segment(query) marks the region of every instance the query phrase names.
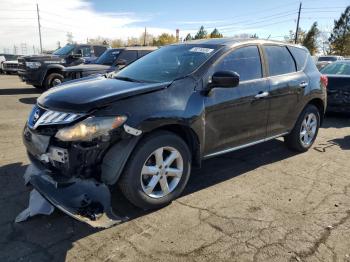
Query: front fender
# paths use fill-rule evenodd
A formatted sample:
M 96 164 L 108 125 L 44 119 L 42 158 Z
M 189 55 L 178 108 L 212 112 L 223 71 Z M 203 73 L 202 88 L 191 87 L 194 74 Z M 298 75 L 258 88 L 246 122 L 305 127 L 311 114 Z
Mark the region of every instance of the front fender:
M 129 138 L 124 139 L 117 143 L 112 146 L 107 152 L 103 160 L 101 167 L 101 181 L 107 185 L 111 185 L 115 184 L 118 180 L 126 164 L 128 159 L 141 137 L 142 136 L 133 136 Z

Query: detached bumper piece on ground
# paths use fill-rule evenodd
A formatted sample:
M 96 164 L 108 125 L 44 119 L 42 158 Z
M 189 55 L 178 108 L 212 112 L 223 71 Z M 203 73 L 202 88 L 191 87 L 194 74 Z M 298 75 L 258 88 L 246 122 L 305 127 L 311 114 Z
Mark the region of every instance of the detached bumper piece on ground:
M 31 184 L 34 188 L 31 194 L 28 208 L 21 212 L 14 221 L 21 222 L 26 220 L 30 217 L 40 214 L 48 215 L 52 213 L 55 207 L 74 218 L 78 220 L 86 223 L 93 227 L 100 228 L 107 228 L 125 221 L 128 218 L 121 218 L 113 213 L 110 200 L 110 192 L 107 186 L 92 180 L 88 180 L 72 179 L 68 181 L 58 182 L 33 165 L 29 165 L 24 176 L 25 182 Z

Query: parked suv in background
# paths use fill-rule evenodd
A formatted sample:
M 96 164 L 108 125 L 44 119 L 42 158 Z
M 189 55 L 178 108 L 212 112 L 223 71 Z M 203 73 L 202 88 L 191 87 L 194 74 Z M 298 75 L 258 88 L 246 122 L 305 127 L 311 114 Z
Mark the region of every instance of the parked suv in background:
M 318 56 L 317 62 L 316 64 L 318 69 L 322 69 L 325 66 L 331 63 L 338 61 L 344 60 L 345 59 L 341 56 L 320 56 L 319 58 Z
M 140 47 L 131 47 L 119 48 L 107 49 L 97 60 L 90 64 L 83 64 L 64 68 L 64 76 L 65 80 L 78 79 L 89 75 L 96 74 L 102 74 L 115 71 L 120 69 L 140 58 L 145 55 L 157 49 L 157 47 L 148 46 L 146 47 L 138 46 Z
M 193 165 L 200 166 L 202 160 L 283 136 L 288 147 L 299 152 L 306 152 L 315 141 L 326 107 L 326 80 L 317 69 L 307 49 L 285 43 L 261 40 L 207 39 L 163 47 L 143 57 L 116 73 L 113 78 L 97 77 L 61 85 L 46 92 L 39 97 L 24 128 L 23 139 L 32 163 L 27 174 L 28 181 L 49 201 L 74 217 L 96 219 L 103 210 L 109 210 L 110 203 L 107 191 L 118 186 L 130 202 L 143 209 L 159 208 L 167 204 L 180 195 L 186 186 Z
M 63 82 L 63 75 L 62 71 L 65 67 L 83 63 L 87 59 L 95 59 L 101 55 L 108 47 L 101 45 L 77 44 L 69 44 L 57 50 L 51 55 L 41 55 L 25 56 L 18 59 L 19 65 L 19 69 L 18 73 L 21 80 L 37 88 L 48 89 Z

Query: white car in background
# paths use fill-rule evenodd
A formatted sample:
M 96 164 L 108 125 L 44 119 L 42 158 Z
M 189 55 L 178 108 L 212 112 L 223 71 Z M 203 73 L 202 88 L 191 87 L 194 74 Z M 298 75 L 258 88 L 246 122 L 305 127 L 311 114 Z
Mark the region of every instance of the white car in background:
M 5 74 L 9 74 L 13 73 L 17 74 L 19 68 L 18 67 L 18 61 L 16 60 L 12 60 L 10 61 L 6 61 L 2 62 L 2 70 Z
M 1 53 L 0 56 L 0 73 L 4 73 L 4 67 L 3 63 L 7 61 L 16 62 L 17 62 L 18 55 L 6 54 Z M 13 72 L 13 70 L 9 70 L 12 72 Z

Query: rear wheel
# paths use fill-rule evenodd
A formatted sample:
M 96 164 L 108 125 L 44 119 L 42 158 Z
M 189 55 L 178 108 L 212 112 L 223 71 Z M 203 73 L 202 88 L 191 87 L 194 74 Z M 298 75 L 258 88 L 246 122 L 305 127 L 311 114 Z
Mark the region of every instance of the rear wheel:
M 308 105 L 303 111 L 299 117 L 297 122 L 291 133 L 285 137 L 285 141 L 288 147 L 293 150 L 300 152 L 304 152 L 308 150 L 313 144 L 317 136 L 320 124 L 320 113 L 317 107 L 313 105 Z
M 49 89 L 62 83 L 64 78 L 63 75 L 62 75 L 58 73 L 50 73 L 45 79 L 44 83 L 44 87 L 45 89 Z
M 147 137 L 137 146 L 129 160 L 127 165 L 119 181 L 119 187 L 127 199 L 136 206 L 145 209 L 152 209 L 159 208 L 167 204 L 179 196 L 185 188 L 190 175 L 191 159 L 191 155 L 187 145 L 180 137 L 170 132 L 161 131 Z

